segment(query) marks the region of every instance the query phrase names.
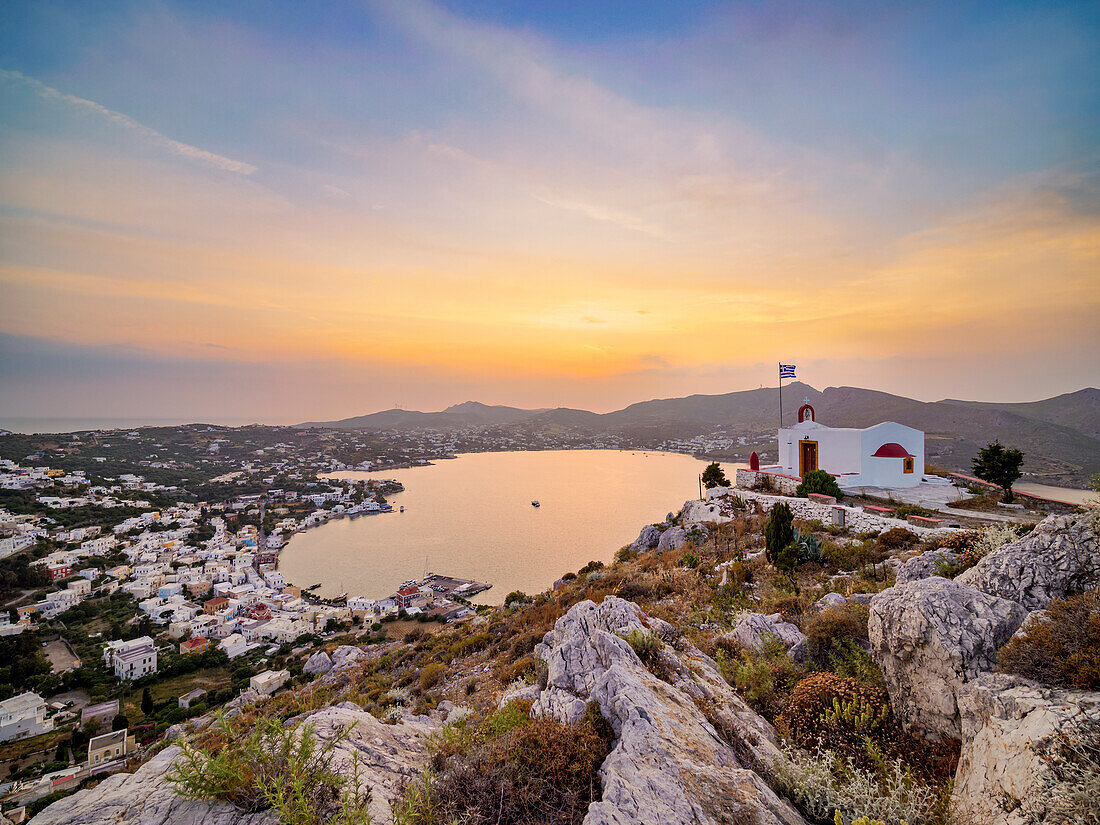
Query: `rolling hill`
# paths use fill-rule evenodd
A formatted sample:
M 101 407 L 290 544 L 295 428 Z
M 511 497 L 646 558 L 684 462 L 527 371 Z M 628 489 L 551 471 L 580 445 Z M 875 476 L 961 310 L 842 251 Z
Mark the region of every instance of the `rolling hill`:
M 1027 457 L 1025 468 L 1029 478 L 1057 483 L 1083 484 L 1092 474 L 1100 473 L 1100 390 L 1090 388 L 1034 402 L 1007 404 L 949 399 L 925 402 L 883 392 L 853 387 L 830 387 L 821 391 L 798 381 L 784 388 L 785 422 L 792 423 L 796 408 L 806 399 L 815 407 L 818 420 L 832 426 L 864 427 L 889 419 L 926 432 L 928 461 L 951 469 L 966 470 L 979 448 L 995 439 L 1023 450 Z M 590 435 L 610 433 L 650 444 L 725 430 L 767 439 L 778 424 L 778 405 L 775 387 L 712 395 L 698 395 L 641 402 L 604 414 L 565 408 L 532 410 L 467 402 L 436 413 L 395 409 L 331 422 L 316 422 L 302 426 L 382 430 L 455 429 L 490 426 L 523 428 L 527 430 L 571 430 Z

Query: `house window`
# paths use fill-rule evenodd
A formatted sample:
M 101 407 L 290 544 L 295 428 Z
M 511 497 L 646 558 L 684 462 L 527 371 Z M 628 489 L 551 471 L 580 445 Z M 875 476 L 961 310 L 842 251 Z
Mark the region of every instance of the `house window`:
M 914 472 L 914 459 L 910 457 L 904 459 L 903 469 L 904 473 L 909 474 Z

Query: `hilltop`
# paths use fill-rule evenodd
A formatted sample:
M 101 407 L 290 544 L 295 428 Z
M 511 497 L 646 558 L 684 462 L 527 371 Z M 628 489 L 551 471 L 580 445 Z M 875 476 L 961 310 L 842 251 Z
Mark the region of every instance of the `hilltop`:
M 948 469 L 967 470 L 978 449 L 995 438 L 1022 449 L 1026 453 L 1025 477 L 1054 484 L 1083 485 L 1091 475 L 1100 472 L 1100 390 L 1093 387 L 1039 401 L 1020 403 L 975 402 L 952 399 L 928 402 L 856 387 L 829 387 L 821 391 L 799 381 L 785 387 L 788 422 L 803 399 L 815 406 L 819 420 L 834 426 L 864 427 L 888 419 L 925 431 L 929 461 Z M 396 409 L 334 421 L 310 422 L 300 426 L 339 429 L 411 431 L 429 429 L 446 431 L 493 427 L 525 433 L 571 431 L 591 438 L 605 434 L 628 440 L 637 447 L 657 446 L 661 441 L 683 439 L 719 432 L 744 439 L 739 448 L 708 452 L 715 457 L 746 460 L 750 451 L 774 449 L 774 431 L 778 422 L 777 391 L 773 387 L 711 395 L 698 395 L 640 402 L 605 414 L 567 408 L 529 409 L 465 402 L 435 413 Z

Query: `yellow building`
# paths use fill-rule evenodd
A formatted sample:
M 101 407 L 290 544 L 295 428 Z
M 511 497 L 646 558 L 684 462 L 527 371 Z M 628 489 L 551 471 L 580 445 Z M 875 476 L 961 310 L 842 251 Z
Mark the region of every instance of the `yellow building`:
M 122 759 L 137 748 L 134 736 L 128 734 L 128 730 L 124 729 L 94 737 L 90 740 L 88 750 L 88 765 L 90 769 Z

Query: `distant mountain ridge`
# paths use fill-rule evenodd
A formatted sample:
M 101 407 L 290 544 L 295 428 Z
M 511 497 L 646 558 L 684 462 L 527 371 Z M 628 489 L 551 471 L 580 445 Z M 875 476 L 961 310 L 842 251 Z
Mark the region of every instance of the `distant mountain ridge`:
M 929 461 L 964 470 L 979 448 L 994 439 L 1023 449 L 1030 459 L 1025 466 L 1033 478 L 1074 479 L 1078 484 L 1100 470 L 1100 389 L 1088 388 L 1039 401 L 1019 403 L 976 402 L 953 399 L 924 402 L 883 392 L 853 387 L 830 387 L 820 391 L 799 381 L 784 387 L 784 421 L 793 424 L 796 409 L 806 400 L 814 406 L 819 421 L 832 426 L 865 427 L 883 421 L 896 421 L 925 431 Z M 772 387 L 713 395 L 697 395 L 639 402 L 606 414 L 566 408 L 530 410 L 468 402 L 430 413 L 395 409 L 336 421 L 307 423 L 300 426 L 383 430 L 452 429 L 486 426 L 516 426 L 550 430 L 566 428 L 589 434 L 610 433 L 661 440 L 693 437 L 720 428 L 764 435 L 778 427 L 778 391 Z

